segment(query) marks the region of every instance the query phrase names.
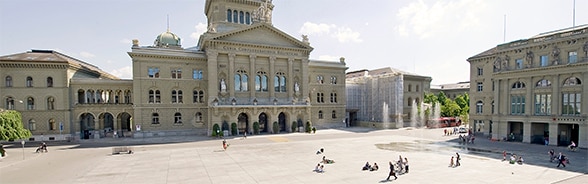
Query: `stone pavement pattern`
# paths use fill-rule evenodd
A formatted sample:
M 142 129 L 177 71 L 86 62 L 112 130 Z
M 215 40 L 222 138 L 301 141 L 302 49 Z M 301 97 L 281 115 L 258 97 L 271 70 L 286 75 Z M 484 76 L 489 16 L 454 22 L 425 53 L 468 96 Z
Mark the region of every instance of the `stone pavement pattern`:
M 136 140 L 130 139 L 110 139 L 81 141 L 80 145 L 57 145 L 49 147 L 49 153 L 38 154 L 34 153 L 35 147 L 25 147 L 25 159 L 22 161 L 22 147 L 7 147 L 9 157 L 0 160 L 0 183 L 216 183 L 398 183 L 585 183 L 588 179 L 585 149 L 570 154 L 573 164 L 563 169 L 555 168 L 555 163 L 549 163 L 546 152 L 549 148 L 564 149 L 557 147 L 548 147 L 519 143 L 492 142 L 479 138 L 476 144 L 462 147 L 452 141 L 458 136 L 441 136 L 441 129 L 391 130 L 366 131 L 362 129 L 355 128 L 338 130 L 320 130 L 315 134 L 306 134 L 302 133 L 250 136 L 246 139 L 235 137 L 226 138 L 230 145 L 226 151 L 222 150 L 221 139 L 212 139 L 200 137 L 168 137 Z M 398 180 L 392 181 L 385 180 L 389 171 L 387 161 L 397 161 L 399 154 L 409 159 L 410 173 L 398 176 Z M 524 156 L 525 160 L 532 164 L 512 165 L 501 161 L 503 148 Z M 132 145 L 135 154 L 111 155 L 112 145 Z M 335 164 L 325 164 L 325 173 L 311 172 L 323 156 L 335 160 Z M 461 166 L 454 168 L 448 167 L 450 159 L 457 151 L 462 155 Z M 360 170 L 366 161 L 379 163 L 380 170 L 372 172 Z M 321 147 L 325 147 L 325 152 L 322 156 L 314 153 Z M 470 151 L 474 149 L 482 151 Z

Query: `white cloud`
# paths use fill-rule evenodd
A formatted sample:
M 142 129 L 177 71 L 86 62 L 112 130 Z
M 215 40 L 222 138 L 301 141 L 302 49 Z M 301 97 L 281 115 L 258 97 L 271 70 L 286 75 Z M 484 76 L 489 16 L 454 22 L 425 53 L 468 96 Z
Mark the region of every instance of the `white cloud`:
M 340 27 L 333 24 L 328 24 L 320 23 L 320 24 L 309 22 L 305 22 L 301 28 L 299 32 L 304 35 L 328 35 L 332 37 L 337 39 L 340 43 L 353 42 L 362 42 L 363 40 L 359 38 L 361 33 L 351 30 L 351 28 L 345 27 Z
M 110 73 L 122 79 L 132 79 L 132 67 L 130 66 L 125 66 L 125 67 L 113 70 Z
M 194 39 L 199 40 L 200 36 L 207 31 L 208 26 L 206 24 L 202 23 L 199 23 L 195 26 L 196 32 L 194 32 L 189 36 Z
M 130 39 L 125 38 L 125 39 L 120 40 L 120 43 L 127 44 L 131 44 L 132 42 L 132 40 Z
M 80 51 L 80 55 L 85 58 L 91 58 L 95 57 L 95 55 L 91 53 L 84 51 L 82 51 L 81 53 Z
M 407 6 L 400 8 L 396 16 L 401 22 L 396 28 L 397 33 L 402 36 L 415 35 L 422 39 L 450 33 L 458 34 L 470 28 L 480 24 L 479 16 L 484 15 L 486 6 L 484 1 L 478 0 L 470 0 L 450 1 L 446 0 L 436 1 L 431 5 L 427 4 L 421 0 L 411 3 Z

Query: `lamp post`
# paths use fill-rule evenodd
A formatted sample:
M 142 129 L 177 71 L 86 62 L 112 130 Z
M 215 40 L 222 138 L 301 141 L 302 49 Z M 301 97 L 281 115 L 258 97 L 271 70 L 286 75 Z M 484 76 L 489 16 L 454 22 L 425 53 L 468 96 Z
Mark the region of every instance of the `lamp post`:
M 24 161 L 25 159 L 25 153 L 24 148 L 25 142 L 23 139 L 21 142 L 22 147 L 23 159 Z

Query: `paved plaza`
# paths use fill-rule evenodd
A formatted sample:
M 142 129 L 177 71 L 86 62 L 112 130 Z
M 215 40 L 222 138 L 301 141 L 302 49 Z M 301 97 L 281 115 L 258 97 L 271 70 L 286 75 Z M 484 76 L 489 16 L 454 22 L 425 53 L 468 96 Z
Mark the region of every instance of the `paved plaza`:
M 245 140 L 241 137 L 226 137 L 230 145 L 225 152 L 222 148 L 222 139 L 195 136 L 189 137 L 161 137 L 141 139 L 114 139 L 84 140 L 73 143 L 63 142 L 49 142 L 49 153 L 35 153 L 37 143 L 26 143 L 24 150 L 19 143 L 6 145 L 8 156 L 0 160 L 0 183 L 180 183 L 213 183 L 217 184 L 230 183 L 464 183 L 584 183 L 588 180 L 588 156 L 586 148 L 572 153 L 560 147 L 508 142 L 495 142 L 479 137 L 474 144 L 462 145 L 457 142 L 457 136 L 443 136 L 443 129 L 412 129 L 376 130 L 361 128 L 344 128 L 340 129 L 317 130 L 316 134 L 297 133 L 248 136 Z M 388 162 L 398 160 L 399 155 L 408 158 L 411 172 L 399 175 L 397 180 L 385 181 L 389 171 Z M 552 148 L 569 156 L 571 164 L 564 168 L 556 168 L 557 163 L 550 163 L 546 152 Z M 502 150 L 523 156 L 525 164 L 521 165 L 502 162 Z M 134 154 L 112 155 L 112 147 L 129 146 L 134 149 Z M 336 162 L 324 166 L 325 173 L 312 172 L 323 156 Z M 461 156 L 461 166 L 453 168 L 448 166 L 451 158 L 457 151 Z M 360 171 L 365 162 L 376 163 L 380 166 L 378 171 Z M 324 154 L 315 154 L 322 146 L 325 150 Z

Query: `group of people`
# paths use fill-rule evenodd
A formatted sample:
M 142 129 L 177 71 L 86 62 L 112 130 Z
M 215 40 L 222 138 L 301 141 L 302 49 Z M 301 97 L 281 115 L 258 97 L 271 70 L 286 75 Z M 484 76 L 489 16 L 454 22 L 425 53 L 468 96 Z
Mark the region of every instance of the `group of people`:
M 370 165 L 369 161 L 368 163 L 367 161 L 366 164 L 362 167 L 362 171 L 376 171 L 380 168 L 379 167 L 376 162 L 375 164 L 374 162 L 374 165 Z
M 449 167 L 453 167 L 451 168 L 457 167 L 461 165 L 460 161 L 461 159 L 461 155 L 460 157 L 459 153 L 456 152 L 456 155 L 451 157 L 451 158 L 450 162 Z
M 554 149 L 550 149 L 548 152 L 548 153 L 550 157 L 550 162 L 553 162 L 554 160 L 558 161 L 558 165 L 556 167 L 560 168 L 559 167 L 561 166 L 566 167 L 566 164 L 569 164 L 569 160 L 565 155 L 560 152 L 559 153 L 558 155 L 555 155 L 555 153 Z
M 316 165 L 314 170 L 312 171 L 319 173 L 324 173 L 324 165 L 326 164 L 330 164 L 334 163 L 334 160 L 328 159 L 323 155 L 322 160 Z M 324 148 L 320 148 L 316 153 L 317 155 L 321 154 L 324 154 Z
M 460 144 L 474 144 L 475 136 L 471 135 L 473 134 L 466 135 L 468 136 L 464 135 L 462 137 L 461 133 L 459 136 Z
M 394 163 L 391 161 L 389 162 L 390 170 L 389 174 L 386 180 L 390 180 L 390 177 L 394 177 L 394 180 L 398 179 L 397 178 L 397 174 L 404 174 L 409 172 L 409 167 L 408 160 L 405 156 L 404 159 L 400 154 L 399 156 L 399 160 Z
M 519 163 L 517 164 L 522 165 L 524 161 L 523 157 L 521 156 L 517 156 L 516 154 L 512 153 L 508 161 L 509 161 L 510 165 L 511 164 Z M 508 153 L 504 150 L 502 154 L 503 156 L 503 160 L 501 161 L 506 161 L 507 154 Z

